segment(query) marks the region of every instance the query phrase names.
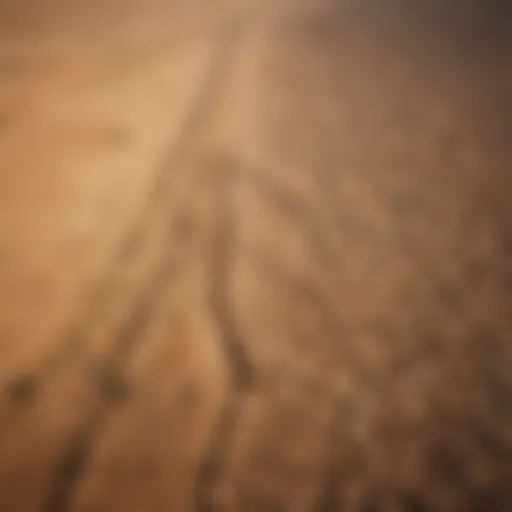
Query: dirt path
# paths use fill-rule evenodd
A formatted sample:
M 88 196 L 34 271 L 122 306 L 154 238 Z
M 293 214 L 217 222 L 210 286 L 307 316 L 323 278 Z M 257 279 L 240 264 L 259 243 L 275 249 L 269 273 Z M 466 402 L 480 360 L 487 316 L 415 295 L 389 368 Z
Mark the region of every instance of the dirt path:
M 511 164 L 512 74 L 504 11 L 437 20 L 435 7 L 422 13 L 393 1 L 388 11 L 377 1 L 179 1 L 43 2 L 2 0 L 0 4 L 0 512 L 318 511 L 511 511 L 512 407 Z

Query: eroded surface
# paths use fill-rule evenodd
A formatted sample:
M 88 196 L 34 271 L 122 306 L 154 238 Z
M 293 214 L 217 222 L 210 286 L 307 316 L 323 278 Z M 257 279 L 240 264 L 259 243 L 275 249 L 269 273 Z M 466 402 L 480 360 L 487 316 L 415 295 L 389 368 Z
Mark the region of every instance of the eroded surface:
M 472 3 L 461 17 L 454 7 L 382 1 L 289 0 L 282 2 L 204 1 L 18 2 L 2 0 L 0 12 L 0 510 L 8 512 L 285 511 L 506 511 L 512 509 L 512 417 L 510 135 L 512 77 L 508 11 L 504 2 Z

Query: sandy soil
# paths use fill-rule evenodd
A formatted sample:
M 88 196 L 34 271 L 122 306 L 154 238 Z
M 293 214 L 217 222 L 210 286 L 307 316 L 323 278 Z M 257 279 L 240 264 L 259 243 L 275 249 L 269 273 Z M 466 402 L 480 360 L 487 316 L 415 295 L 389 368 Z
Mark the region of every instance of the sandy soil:
M 0 0 L 0 512 L 207 512 L 512 511 L 512 220 L 512 78 L 509 12 L 503 2 L 472 3 L 463 17 L 449 9 L 375 0 L 259 0 L 92 0 Z

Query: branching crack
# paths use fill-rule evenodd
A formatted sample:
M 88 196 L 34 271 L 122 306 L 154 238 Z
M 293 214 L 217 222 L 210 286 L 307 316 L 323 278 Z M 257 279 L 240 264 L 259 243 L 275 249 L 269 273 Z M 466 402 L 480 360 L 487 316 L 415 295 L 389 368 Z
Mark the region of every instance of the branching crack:
M 243 29 L 245 17 L 229 21 L 220 38 L 220 49 L 209 70 L 208 75 L 201 87 L 198 100 L 194 105 L 178 141 L 166 156 L 155 181 L 154 200 L 149 202 L 139 221 L 126 236 L 114 257 L 113 263 L 107 276 L 93 291 L 91 300 L 86 307 L 86 312 L 73 329 L 73 337 L 87 342 L 87 327 L 109 300 L 112 291 L 123 274 L 118 271 L 119 267 L 125 270 L 137 253 L 137 249 L 144 245 L 145 233 L 155 215 L 170 215 L 164 236 L 162 253 L 156 266 L 131 304 L 128 314 L 119 326 L 107 358 L 122 372 L 124 364 L 149 323 L 151 316 L 167 287 L 174 268 L 181 229 L 179 212 L 174 214 L 168 212 L 167 201 L 168 182 L 181 161 L 195 149 L 193 142 L 197 137 L 205 118 L 209 115 L 210 109 L 220 91 L 233 56 L 234 42 Z M 112 383 L 110 379 L 99 379 L 97 391 L 99 396 L 79 428 L 59 457 L 44 507 L 44 512 L 65 512 L 69 508 L 77 482 L 88 464 L 94 443 L 104 426 L 113 398 L 122 396 L 124 390 L 119 386 L 120 380 L 116 378 Z M 226 202 L 226 230 L 220 233 L 227 236 L 226 240 L 219 238 L 212 276 L 219 276 L 212 286 L 214 298 L 215 307 L 219 321 L 224 327 L 229 356 L 233 361 L 234 374 L 235 388 L 244 389 L 251 374 L 241 361 L 242 356 L 235 349 L 238 343 L 230 325 L 228 310 L 223 306 L 222 289 L 226 271 L 223 262 L 228 256 L 225 252 L 231 236 L 229 202 Z M 42 371 L 53 366 L 55 361 L 64 361 L 63 355 L 76 345 L 67 338 L 61 350 L 48 360 Z M 164 209 L 152 206 L 155 201 Z
M 163 158 L 157 167 L 155 178 L 146 203 L 134 225 L 124 234 L 103 277 L 97 281 L 86 298 L 80 315 L 71 325 L 56 350 L 45 357 L 38 370 L 28 375 L 24 374 L 16 377 L 7 387 L 6 393 L 13 403 L 20 405 L 29 405 L 36 395 L 33 391 L 39 388 L 48 376 L 53 374 L 66 363 L 69 357 L 74 356 L 86 345 L 88 337 L 88 326 L 93 325 L 111 300 L 124 276 L 138 256 L 140 251 L 145 245 L 146 239 L 156 218 L 166 214 L 168 207 L 168 197 L 174 170 L 194 148 L 194 141 L 219 93 L 232 60 L 236 40 L 244 29 L 247 12 L 228 21 L 220 30 L 217 43 L 219 47 L 212 60 L 178 137 L 164 152 Z
M 197 474 L 196 487 L 196 509 L 200 512 L 211 512 L 219 509 L 214 496 L 216 488 L 223 476 L 223 471 L 231 453 L 232 444 L 240 421 L 244 404 L 255 383 L 255 370 L 251 363 L 242 339 L 238 333 L 229 298 L 230 269 L 234 261 L 237 233 L 237 214 L 232 189 L 237 170 L 234 166 L 227 174 L 223 189 L 224 194 L 220 201 L 217 234 L 210 261 L 210 295 L 211 307 L 219 328 L 222 345 L 221 350 L 225 355 L 231 371 L 231 394 L 226 404 L 210 441 L 210 448 Z
M 76 482 L 83 473 L 90 451 L 102 422 L 102 417 L 104 413 L 102 405 L 97 404 L 88 416 L 86 420 L 79 430 L 74 434 L 68 442 L 66 448 L 58 459 L 53 469 L 53 482 L 42 508 L 42 512 L 62 512 L 68 509 L 69 502 L 71 501 Z
M 176 231 L 170 227 L 161 261 L 150 281 L 134 303 L 132 308 L 126 319 L 121 325 L 111 349 L 101 368 L 116 369 L 115 373 L 102 371 L 96 383 L 96 402 L 88 412 L 85 420 L 72 437 L 58 459 L 53 474 L 53 480 L 43 508 L 44 512 L 64 512 L 68 509 L 77 482 L 85 470 L 90 458 L 95 441 L 103 429 L 110 409 L 126 393 L 121 379 L 122 368 L 135 346 L 137 340 L 142 339 L 156 305 L 167 288 L 175 263 L 171 253 L 175 236 L 170 236 Z

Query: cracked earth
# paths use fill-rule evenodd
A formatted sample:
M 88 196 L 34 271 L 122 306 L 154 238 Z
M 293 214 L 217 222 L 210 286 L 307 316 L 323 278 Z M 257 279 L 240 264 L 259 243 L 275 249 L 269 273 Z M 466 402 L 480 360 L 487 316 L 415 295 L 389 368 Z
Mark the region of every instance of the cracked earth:
M 512 279 L 512 15 L 506 2 L 475 0 L 450 6 L 393 0 L 165 0 L 0 0 L 0 512 L 508 512 L 512 510 Z

